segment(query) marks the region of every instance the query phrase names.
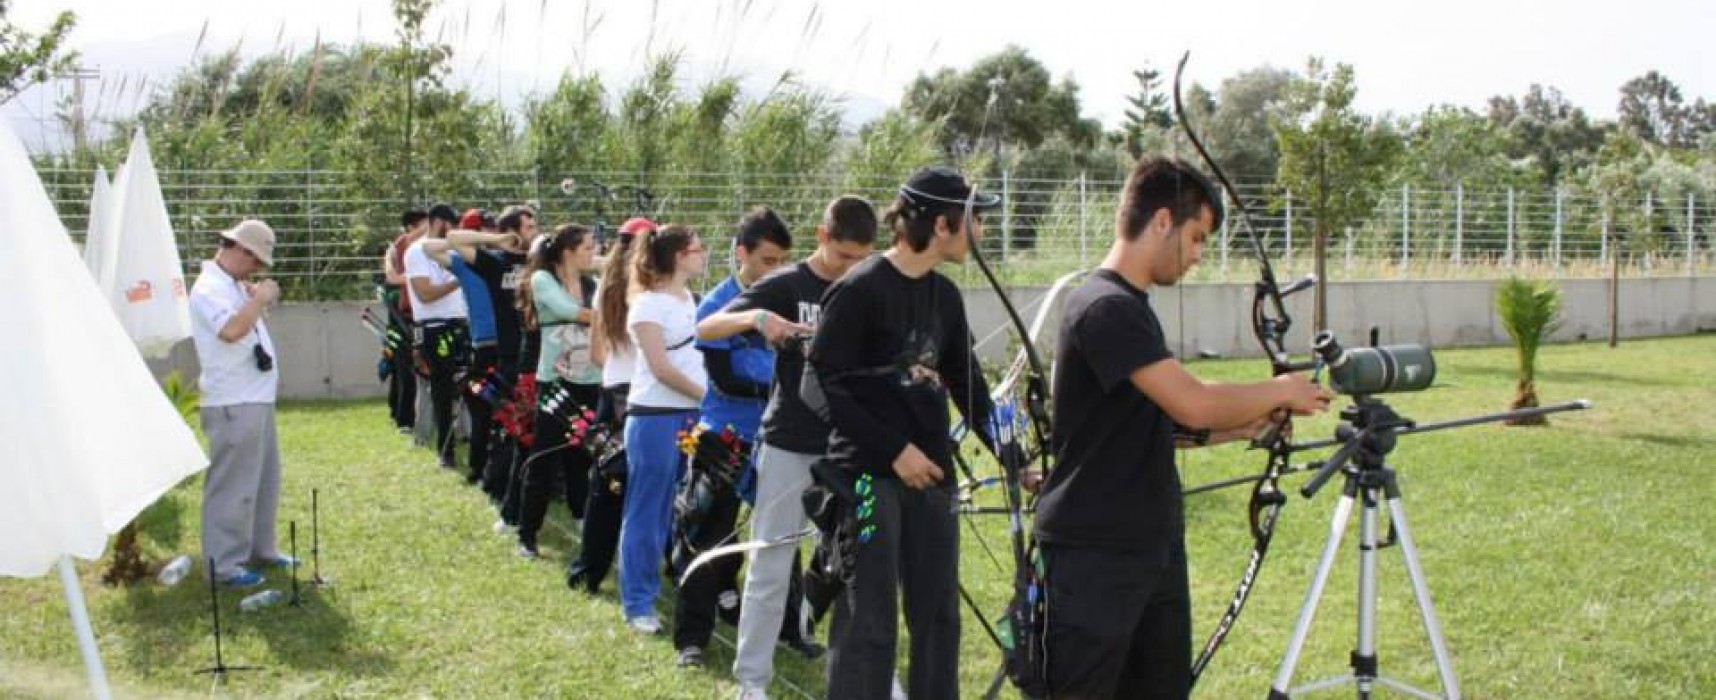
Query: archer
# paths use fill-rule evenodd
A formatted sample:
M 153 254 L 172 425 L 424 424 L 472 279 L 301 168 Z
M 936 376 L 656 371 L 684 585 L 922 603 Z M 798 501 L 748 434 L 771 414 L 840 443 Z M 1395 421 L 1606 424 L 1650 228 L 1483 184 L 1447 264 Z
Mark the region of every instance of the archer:
M 1125 184 L 1117 213 L 1115 239 L 1099 269 L 1068 299 L 1059 329 L 1052 399 L 1058 429 L 1051 435 L 1057 463 L 1039 497 L 1034 536 L 1042 544 L 1049 609 L 1044 633 L 1052 698 L 1185 698 L 1189 693 L 1192 642 L 1181 486 L 1174 459 L 1176 428 L 1207 432 L 1203 445 L 1252 437 L 1279 409 L 1306 416 L 1326 410 L 1331 395 L 1301 374 L 1284 374 L 1267 381 L 1244 384 L 1207 383 L 1190 374 L 1170 353 L 1146 290 L 1176 284 L 1198 262 L 1209 232 L 1219 226 L 1224 210 L 1216 190 L 1205 176 L 1182 162 L 1153 157 L 1135 164 Z

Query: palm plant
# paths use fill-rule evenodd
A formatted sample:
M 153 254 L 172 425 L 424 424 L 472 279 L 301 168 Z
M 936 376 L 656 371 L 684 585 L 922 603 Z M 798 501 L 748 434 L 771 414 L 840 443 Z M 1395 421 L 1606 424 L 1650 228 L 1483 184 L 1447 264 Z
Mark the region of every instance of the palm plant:
M 1542 342 L 1560 326 L 1561 294 L 1553 282 L 1546 280 L 1527 280 L 1514 277 L 1499 284 L 1496 297 L 1496 307 L 1504 328 L 1514 342 L 1518 356 L 1518 377 L 1515 397 L 1510 407 L 1515 409 L 1539 406 L 1535 383 L 1537 366 L 1537 353 Z M 1548 425 L 1546 417 L 1536 416 L 1508 421 L 1509 425 Z

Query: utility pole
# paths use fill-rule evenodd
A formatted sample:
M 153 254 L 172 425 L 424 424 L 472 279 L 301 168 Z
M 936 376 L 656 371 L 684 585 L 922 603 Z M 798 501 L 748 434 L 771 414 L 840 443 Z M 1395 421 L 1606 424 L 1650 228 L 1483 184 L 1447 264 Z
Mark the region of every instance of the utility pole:
M 84 82 L 100 79 L 100 70 L 87 68 L 80 66 L 60 75 L 61 79 L 69 80 L 73 82 L 72 105 L 72 113 L 70 121 L 74 148 L 74 152 L 80 153 L 86 151 L 88 140 L 88 129 L 84 95 Z

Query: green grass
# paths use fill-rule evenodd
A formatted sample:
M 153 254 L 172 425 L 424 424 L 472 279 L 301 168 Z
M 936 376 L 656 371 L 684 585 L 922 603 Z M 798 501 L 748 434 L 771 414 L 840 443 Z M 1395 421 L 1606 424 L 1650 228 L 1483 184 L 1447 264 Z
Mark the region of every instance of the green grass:
M 1548 346 L 1542 350 L 1539 387 L 1546 403 L 1589 397 L 1595 410 L 1554 416 L 1550 428 L 1478 427 L 1404 438 L 1391 458 L 1466 697 L 1712 697 L 1716 687 L 1716 525 L 1705 515 L 1716 458 L 1716 418 L 1707 410 L 1716 396 L 1716 336 L 1628 342 L 1616 351 L 1596 344 Z M 234 595 L 224 601 L 227 664 L 263 664 L 267 670 L 230 676 L 225 694 L 268 697 L 499 697 L 706 698 L 731 696 L 730 654 L 719 642 L 706 671 L 677 670 L 668 638 L 642 639 L 625 631 L 612 590 L 595 599 L 567 591 L 560 574 L 575 541 L 552 525 L 544 536 L 545 562 L 517 560 L 509 540 L 488 531 L 494 515 L 484 499 L 390 430 L 379 403 L 288 405 L 279 418 L 287 471 L 281 521 L 299 520 L 300 553 L 307 551 L 310 488 L 322 493 L 323 565 L 334 586 L 310 593 L 310 607 L 239 615 Z M 204 590 L 192 578 L 176 587 L 102 588 L 93 565 L 80 565 L 99 643 L 118 692 L 125 697 L 203 697 L 212 681 L 191 672 L 213 661 Z M 1269 685 L 1328 529 L 1335 489 L 1310 502 L 1293 495 L 1245 615 L 1197 690 L 1205 698 L 1257 696 Z M 58 581 L 0 579 L 0 697 L 62 697 L 82 692 L 81 669 Z M 1251 545 L 1245 523 L 1246 490 L 1235 489 L 1189 499 L 1187 510 L 1197 641 L 1226 606 Z M 1511 349 L 1438 352 L 1440 380 L 1431 392 L 1386 397 L 1402 414 L 1426 423 L 1504 409 L 1513 389 Z M 1385 674 L 1434 688 L 1435 671 L 1396 549 L 1381 552 L 1380 659 Z M 1354 525 L 1348 535 L 1296 678 L 1303 682 L 1341 673 L 1354 638 Z M 145 545 L 154 556 L 197 551 L 199 480 L 192 479 L 146 513 Z M 998 612 L 1007 595 L 1007 578 L 972 540 L 973 527 L 997 550 L 1005 547 L 1001 518 L 983 516 L 964 530 L 963 579 L 983 605 Z M 1188 486 L 1254 471 L 1261 456 L 1229 445 L 1186 455 L 1183 466 Z M 962 670 L 967 696 L 981 692 L 999 658 L 976 622 L 966 616 Z M 1256 379 L 1261 361 L 1197 362 L 1193 371 L 1211 379 Z M 819 695 L 821 666 L 778 655 L 783 678 Z M 1301 440 L 1327 437 L 1333 417 L 1299 423 Z M 797 697 L 777 683 L 775 697 Z

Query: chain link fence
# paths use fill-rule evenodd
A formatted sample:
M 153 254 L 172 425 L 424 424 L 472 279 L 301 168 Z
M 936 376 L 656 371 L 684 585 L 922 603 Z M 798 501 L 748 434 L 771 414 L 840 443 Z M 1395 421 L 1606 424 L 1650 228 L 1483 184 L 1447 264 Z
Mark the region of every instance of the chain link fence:
M 1389 189 L 1365 223 L 1331 235 L 1328 266 L 1331 275 L 1343 279 L 1497 277 L 1513 274 L 1581 276 L 1604 275 L 1614 254 L 1629 276 L 1702 274 L 1713 271 L 1712 238 L 1716 231 L 1716 196 L 1647 194 L 1641 202 L 1614 203 L 1606 217 L 1602 200 L 1565 191 L 1407 185 Z M 397 233 L 402 203 L 365 194 L 364 179 L 346 171 L 162 171 L 158 173 L 188 273 L 214 247 L 216 232 L 247 216 L 267 220 L 280 235 L 274 271 L 292 299 L 359 299 L 371 296 L 383 249 Z M 737 219 L 753 205 L 770 205 L 807 242 L 827 202 L 840 194 L 858 194 L 884 207 L 893 197 L 895 181 L 859 181 L 839 173 L 777 174 L 675 173 L 667 183 L 639 182 L 634 174 L 597 172 L 548 177 L 529 171 L 478 171 L 457 192 L 437 193 L 436 200 L 494 211 L 513 203 L 533 203 L 545 229 L 566 222 L 612 226 L 633 214 L 689 224 L 717 248 L 725 249 Z M 980 186 L 1003 193 L 1007 205 L 986 217 L 984 249 L 1008 284 L 1043 284 L 1065 271 L 1098 263 L 1108 247 L 1121 182 L 1083 177 L 1070 180 L 1019 180 L 1006 175 Z M 1252 210 L 1263 247 L 1289 275 L 1310 269 L 1315 223 L 1303 198 L 1267 183 L 1241 183 L 1238 192 Z M 1240 224 L 1233 218 L 1212 236 L 1192 281 L 1247 281 L 1255 278 L 1255 257 Z M 69 231 L 82 242 L 94 172 L 47 168 L 40 173 Z M 727 272 L 727 256 L 715 256 L 708 280 L 717 280 Z M 952 270 L 962 282 L 976 282 L 975 269 Z

